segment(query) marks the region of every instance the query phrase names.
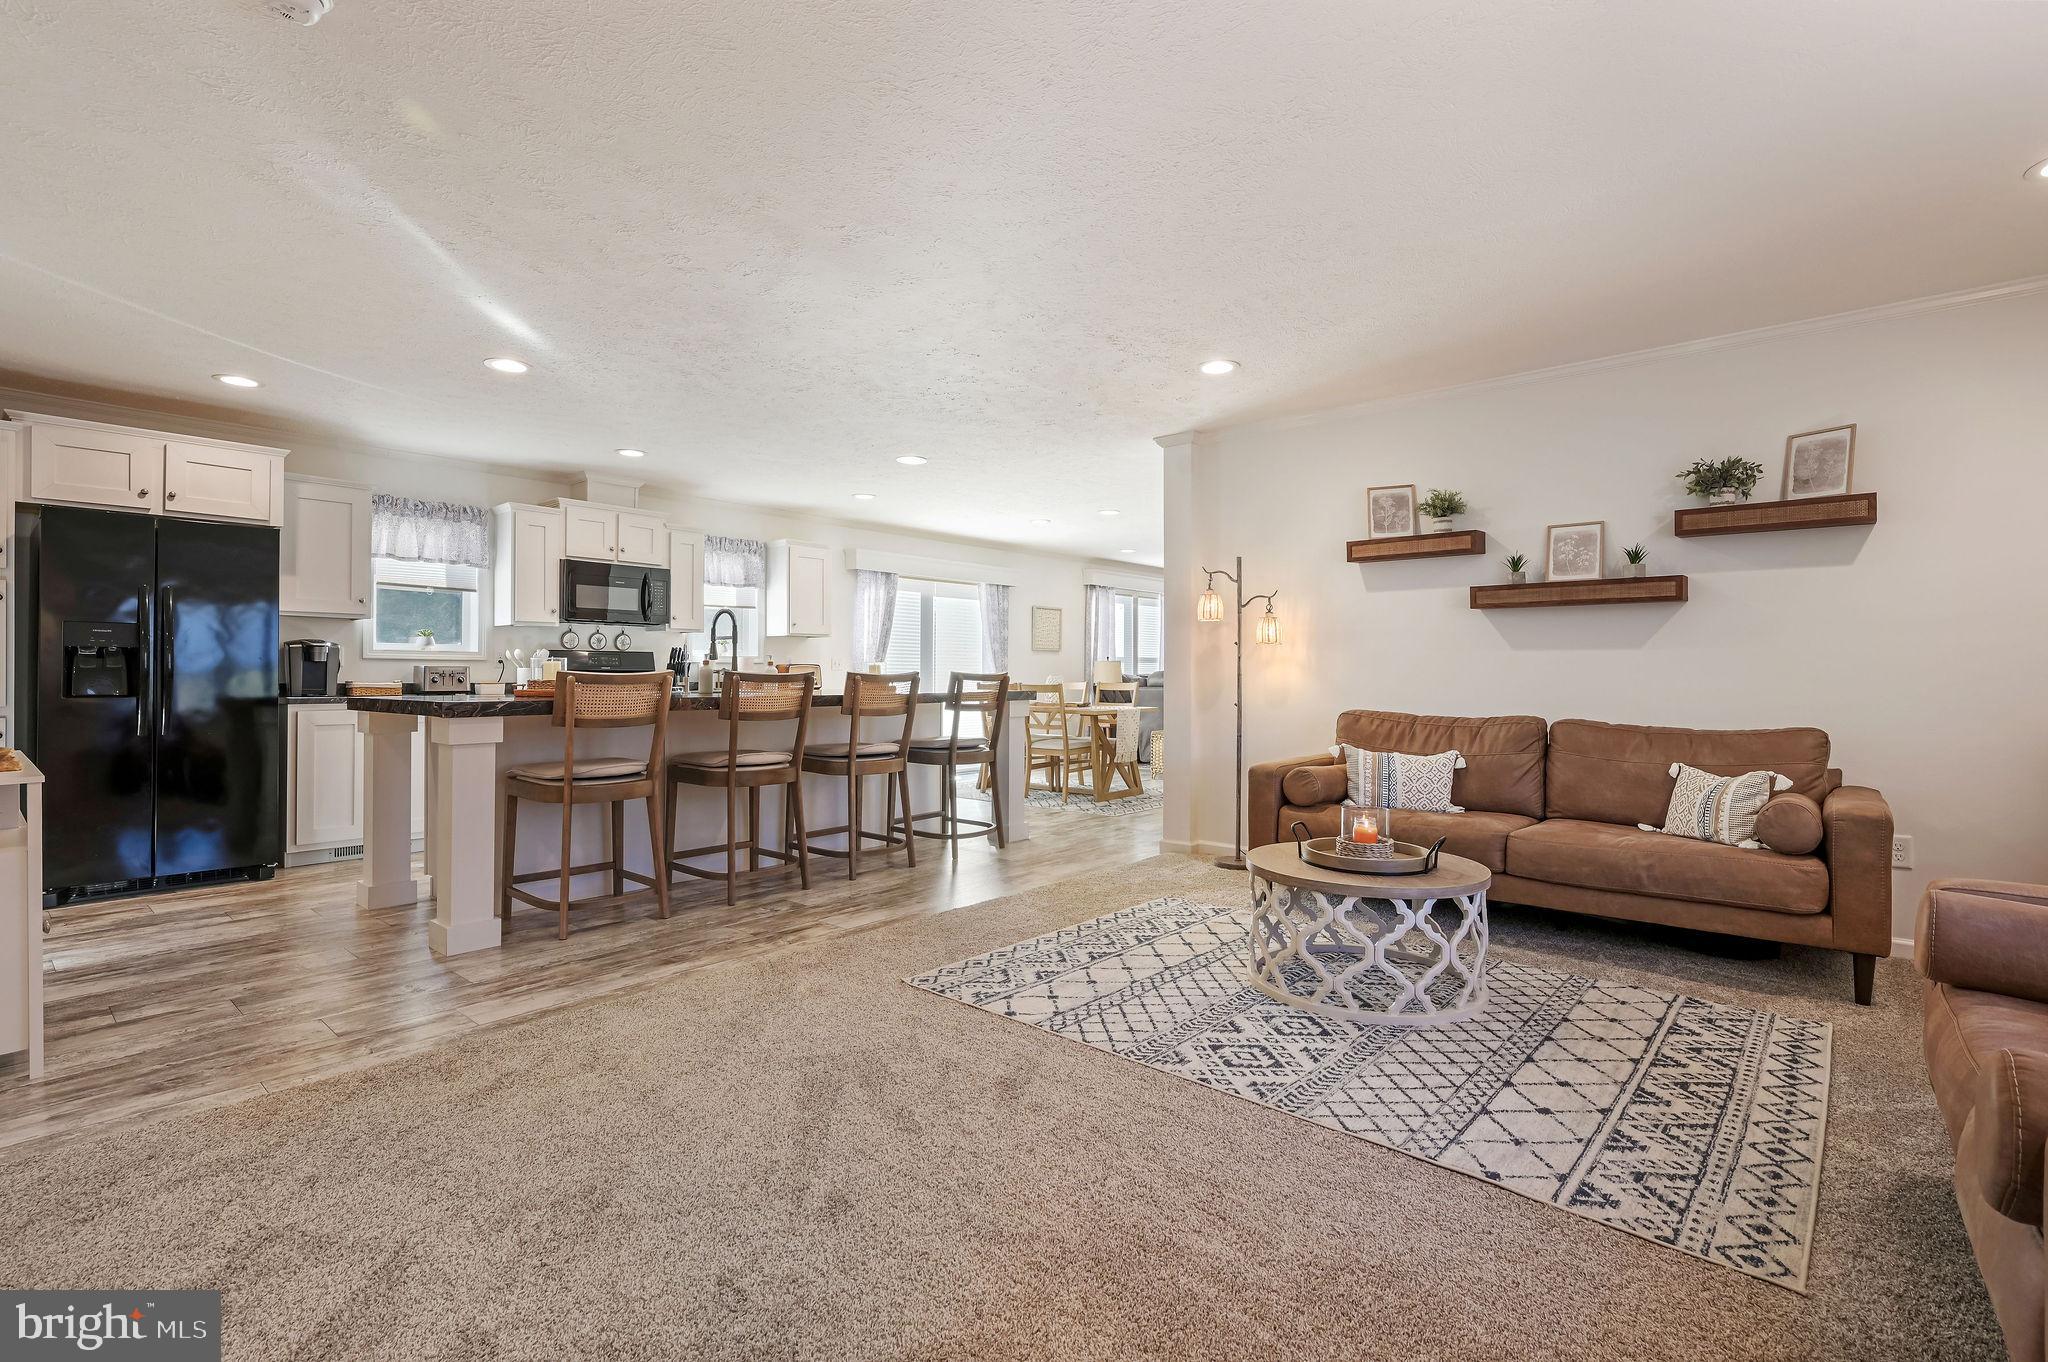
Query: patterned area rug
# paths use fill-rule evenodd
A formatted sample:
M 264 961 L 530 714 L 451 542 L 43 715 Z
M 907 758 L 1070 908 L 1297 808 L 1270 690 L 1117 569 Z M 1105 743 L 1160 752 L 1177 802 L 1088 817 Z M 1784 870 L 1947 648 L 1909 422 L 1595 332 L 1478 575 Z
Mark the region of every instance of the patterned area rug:
M 1831 1026 L 1502 961 L 1491 962 L 1487 1008 L 1469 1023 L 1437 1028 L 1370 1027 L 1318 1018 L 1245 986 L 1249 913 L 1242 909 L 1168 897 L 916 976 L 911 984 L 1507 1188 L 1564 1210 L 1803 1293 L 1826 1126 Z
M 1068 813 L 1089 816 L 1121 817 L 1140 813 L 1159 812 L 1164 806 L 1164 785 L 1151 774 L 1149 767 L 1144 769 L 1144 794 L 1099 803 L 1083 793 L 1072 795 L 1063 803 L 1058 792 L 1035 788 L 1027 794 L 1027 805 L 1037 814 Z M 962 798 L 987 803 L 987 794 L 974 788 L 972 775 L 962 779 L 957 786 Z

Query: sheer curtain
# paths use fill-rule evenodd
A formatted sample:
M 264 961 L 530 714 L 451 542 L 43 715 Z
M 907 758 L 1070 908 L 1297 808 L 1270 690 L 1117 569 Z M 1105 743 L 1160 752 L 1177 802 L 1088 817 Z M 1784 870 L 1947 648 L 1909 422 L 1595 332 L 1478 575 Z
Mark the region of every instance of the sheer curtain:
M 480 569 L 489 567 L 489 517 L 485 507 L 380 494 L 372 496 L 372 557 L 406 561 L 464 565 Z
M 1096 662 L 1105 659 L 1115 659 L 1121 662 L 1122 648 L 1117 628 L 1114 589 L 1103 586 L 1090 585 L 1085 588 L 1085 624 L 1088 652 L 1088 676 L 1093 676 Z
M 758 540 L 710 534 L 706 539 L 704 551 L 705 578 L 708 584 L 732 587 L 760 587 L 765 585 L 765 542 Z
M 898 589 L 898 574 L 883 571 L 857 570 L 855 574 L 853 663 L 855 671 L 863 671 L 872 664 L 881 661 L 886 654 Z
M 987 670 L 1000 673 L 1008 671 L 1009 631 L 1009 586 L 1002 584 L 984 583 L 979 586 L 979 599 L 983 640 L 984 659 Z

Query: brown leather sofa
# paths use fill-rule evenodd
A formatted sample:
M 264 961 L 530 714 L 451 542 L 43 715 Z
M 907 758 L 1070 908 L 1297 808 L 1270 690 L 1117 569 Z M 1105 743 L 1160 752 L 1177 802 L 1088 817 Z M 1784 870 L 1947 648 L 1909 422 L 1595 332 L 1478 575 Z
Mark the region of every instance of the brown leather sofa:
M 1796 944 L 1827 947 L 1852 953 L 1856 1002 L 1869 1003 L 1875 962 L 1891 945 L 1890 810 L 1876 790 L 1846 785 L 1829 765 L 1829 736 L 1819 729 L 1693 730 L 1517 716 L 1460 719 L 1353 709 L 1338 716 L 1335 741 L 1367 749 L 1426 755 L 1456 749 L 1468 763 L 1454 778 L 1452 801 L 1463 813 L 1393 812 L 1393 835 L 1424 844 L 1443 837 L 1447 851 L 1485 864 L 1494 874 L 1490 896 L 1500 901 Z M 1636 824 L 1663 825 L 1674 782 L 1668 770 L 1674 760 L 1721 775 L 1772 769 L 1792 780 L 1794 789 L 1773 799 L 1758 822 L 1766 842 L 1811 848 L 1798 854 L 1742 848 L 1643 831 Z M 1248 837 L 1251 847 L 1286 840 L 1298 819 L 1316 835 L 1333 835 L 1346 784 L 1342 761 L 1327 753 L 1255 765 L 1248 774 Z
M 1931 883 L 1920 905 L 1915 959 L 1924 977 L 1924 1048 L 1934 1093 L 1954 1149 L 1957 1200 L 2012 1359 L 2043 1362 L 2044 1330 L 2043 1152 L 2048 1133 L 2048 887 L 1990 881 L 1950 880 Z

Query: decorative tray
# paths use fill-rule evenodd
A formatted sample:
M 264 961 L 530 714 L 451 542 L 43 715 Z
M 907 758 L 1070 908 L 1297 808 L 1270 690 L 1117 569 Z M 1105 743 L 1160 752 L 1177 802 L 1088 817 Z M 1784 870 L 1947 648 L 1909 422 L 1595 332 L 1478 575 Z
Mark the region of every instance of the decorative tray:
M 1395 840 L 1386 840 L 1371 844 L 1346 843 L 1335 837 L 1305 838 L 1306 826 L 1297 821 L 1293 828 L 1299 857 L 1305 862 L 1323 868 L 1365 875 L 1397 875 L 1429 873 L 1435 869 L 1444 843 L 1441 838 L 1429 847 Z

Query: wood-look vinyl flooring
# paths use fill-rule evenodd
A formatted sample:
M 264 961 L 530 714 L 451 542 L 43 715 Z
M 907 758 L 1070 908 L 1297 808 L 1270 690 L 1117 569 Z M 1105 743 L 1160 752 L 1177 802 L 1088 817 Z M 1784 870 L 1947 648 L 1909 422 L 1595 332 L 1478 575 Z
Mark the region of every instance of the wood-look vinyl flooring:
M 952 856 L 944 843 L 920 839 L 916 869 L 903 866 L 901 851 L 863 856 L 861 877 L 849 883 L 844 862 L 814 857 L 810 892 L 791 877 L 742 886 L 737 907 L 724 905 L 722 884 L 692 882 L 676 887 L 672 918 L 656 919 L 650 892 L 615 908 L 576 913 L 569 941 L 558 941 L 554 913 L 517 906 L 503 947 L 440 960 L 427 948 L 428 903 L 361 911 L 353 903 L 358 861 L 280 870 L 273 880 L 53 910 L 45 939 L 46 1077 L 31 1084 L 22 1056 L 0 1060 L 0 1147 L 179 1110 L 228 1103 L 414 1052 L 454 1035 L 797 942 L 813 942 L 1033 888 L 1090 867 L 1156 855 L 1161 820 L 1156 813 L 1121 818 L 1033 816 L 1031 838 L 998 853 L 986 840 L 966 843 Z

